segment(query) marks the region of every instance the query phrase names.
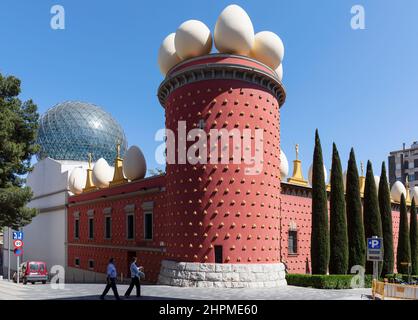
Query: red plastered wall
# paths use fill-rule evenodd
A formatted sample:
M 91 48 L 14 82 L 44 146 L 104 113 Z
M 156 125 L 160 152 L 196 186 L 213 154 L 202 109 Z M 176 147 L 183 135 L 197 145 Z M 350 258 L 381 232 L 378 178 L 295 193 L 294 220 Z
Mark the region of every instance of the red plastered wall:
M 280 149 L 279 144 L 279 113 L 277 100 L 267 91 L 259 87 L 244 82 L 229 80 L 218 80 L 214 81 L 203 81 L 182 87 L 170 95 L 166 107 L 166 126 L 178 135 L 178 121 L 186 121 L 188 130 L 195 128 L 201 119 L 204 119 L 206 133 L 213 129 L 250 129 L 253 136 L 257 128 L 264 129 L 263 140 L 263 164 L 259 175 L 245 175 L 245 168 L 253 165 L 229 163 L 225 164 L 167 164 L 167 200 L 166 225 L 172 245 L 169 250 L 171 259 L 182 261 L 201 262 L 215 262 L 214 246 L 223 245 L 223 263 L 277 263 L 279 259 L 279 219 L 278 215 L 280 191 L 279 160 Z M 251 145 L 254 156 L 255 144 L 253 139 Z M 231 138 L 230 157 L 234 146 Z M 188 149 L 194 142 L 187 142 Z M 212 147 L 208 140 L 208 151 Z
M 301 197 L 302 192 L 298 195 L 282 195 L 281 210 L 281 237 L 280 241 L 282 250 L 282 261 L 285 262 L 290 273 L 307 273 L 310 269 L 310 254 L 311 232 L 312 201 L 310 197 Z M 297 254 L 293 254 L 289 253 L 288 246 L 289 231 L 292 226 L 296 226 L 297 234 L 297 241 L 298 247 Z
M 147 272 L 147 281 L 156 282 L 161 261 L 165 256 L 165 231 L 164 227 L 165 195 L 164 190 L 141 195 L 137 194 L 135 189 L 142 190 L 160 185 L 164 187 L 165 177 L 157 177 L 153 179 L 145 180 L 140 183 L 133 183 L 135 188 L 130 184 L 102 190 L 70 198 L 70 205 L 68 211 L 68 266 L 75 267 L 75 259 L 79 257 L 80 263 L 79 268 L 96 272 L 105 273 L 109 258 L 114 257 L 119 265 L 118 272 L 127 275 L 130 257 L 136 255 Z M 144 240 L 144 211 L 141 204 L 149 201 L 154 201 L 153 216 L 153 240 Z M 127 239 L 127 214 L 124 208 L 129 205 L 135 205 L 134 213 L 135 233 L 134 240 Z M 105 208 L 111 208 L 111 239 L 105 239 Z M 94 239 L 88 239 L 88 210 L 94 210 Z M 76 211 L 79 215 L 79 239 L 74 239 L 74 220 Z M 90 259 L 94 260 L 94 269 L 88 269 L 88 263 Z

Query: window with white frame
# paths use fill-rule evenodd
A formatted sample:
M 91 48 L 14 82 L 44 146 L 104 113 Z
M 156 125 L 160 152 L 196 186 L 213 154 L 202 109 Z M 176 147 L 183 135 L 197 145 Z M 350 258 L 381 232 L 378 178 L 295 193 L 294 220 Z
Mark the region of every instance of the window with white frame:
M 141 205 L 144 215 L 143 213 L 144 231 L 144 239 L 147 240 L 152 240 L 153 238 L 153 225 L 154 219 L 153 214 L 154 202 L 152 201 L 147 201 L 149 202 L 145 202 Z
M 288 239 L 288 253 L 291 254 L 297 254 L 298 249 L 297 242 L 297 231 L 295 230 L 289 230 Z
M 132 213 L 128 214 L 127 214 L 126 218 L 127 222 L 127 230 L 126 235 L 127 239 L 134 239 L 135 232 L 134 219 L 134 214 Z
M 105 239 L 111 239 L 111 216 L 105 216 Z
M 88 235 L 89 239 L 93 239 L 94 237 L 94 218 L 92 217 L 91 216 L 88 220 Z
M 126 227 L 126 231 L 125 235 L 127 240 L 133 240 L 135 237 L 135 204 L 128 204 L 130 205 L 126 205 L 124 209 L 125 213 Z
M 79 239 L 79 218 L 75 218 L 74 221 L 74 237 L 75 239 Z
M 152 240 L 153 238 L 153 212 L 151 211 L 148 211 L 144 212 L 144 239 L 147 240 Z

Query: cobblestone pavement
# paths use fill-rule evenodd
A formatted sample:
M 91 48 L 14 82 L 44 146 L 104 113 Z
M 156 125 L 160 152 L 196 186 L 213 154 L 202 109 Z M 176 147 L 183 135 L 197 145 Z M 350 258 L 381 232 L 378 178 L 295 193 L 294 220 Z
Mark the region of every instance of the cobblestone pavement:
M 354 300 L 369 299 L 371 294 L 371 289 L 328 290 L 323 290 L 317 289 L 288 286 L 277 288 L 261 288 L 257 289 L 239 288 L 213 288 L 209 289 L 205 288 L 185 288 L 155 285 L 142 285 L 142 300 L 189 299 L 212 300 Z M 66 284 L 64 289 L 52 289 L 50 285 L 34 284 L 20 285 L 4 280 L 0 280 L 0 300 L 37 300 L 60 299 L 83 300 L 98 300 L 101 293 L 106 285 L 103 284 Z M 121 296 L 125 293 L 128 285 L 118 285 L 118 291 Z M 114 299 L 112 291 L 105 298 L 110 300 Z M 130 300 L 138 299 L 134 296 L 131 296 Z M 132 293 L 135 295 L 135 288 Z

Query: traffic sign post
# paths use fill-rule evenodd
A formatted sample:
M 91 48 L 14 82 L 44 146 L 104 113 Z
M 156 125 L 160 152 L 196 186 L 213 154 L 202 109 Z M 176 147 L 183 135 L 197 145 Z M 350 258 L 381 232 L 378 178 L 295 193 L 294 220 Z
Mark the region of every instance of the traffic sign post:
M 15 247 L 14 249 L 14 253 L 17 258 L 17 262 L 16 279 L 18 285 L 19 283 L 19 273 L 20 257 L 23 253 L 22 247 L 21 246 L 19 247 Z M 16 241 L 20 241 L 21 243 L 18 244 L 23 244 L 22 241 L 18 240 L 14 240 Z
M 378 279 L 378 272 L 379 262 L 384 260 L 383 259 L 383 238 L 380 238 L 376 236 L 371 237 L 373 238 L 368 238 L 367 241 L 367 261 L 373 261 L 373 279 Z
M 16 275 L 17 280 L 17 284 L 19 284 L 19 279 L 20 281 L 19 277 L 20 279 L 19 271 L 20 259 L 20 255 L 17 255 L 17 272 L 16 270 L 17 277 Z
M 24 233 L 21 231 L 14 231 L 13 234 L 14 254 L 17 258 L 16 277 L 17 284 L 19 284 L 20 277 L 19 272 L 20 261 L 20 257 L 23 253 L 23 244 L 24 244 L 22 240 L 23 240 Z
M 8 227 L 8 242 L 7 240 L 8 244 L 8 281 L 10 281 L 10 273 L 11 257 L 11 239 L 10 235 L 11 231 L 10 227 Z

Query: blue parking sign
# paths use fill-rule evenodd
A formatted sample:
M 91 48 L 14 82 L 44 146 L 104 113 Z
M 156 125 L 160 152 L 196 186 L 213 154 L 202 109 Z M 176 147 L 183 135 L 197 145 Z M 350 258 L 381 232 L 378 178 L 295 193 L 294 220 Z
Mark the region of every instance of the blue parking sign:
M 15 231 L 14 233 L 13 231 L 13 240 L 23 240 L 23 232 L 19 231 Z
M 382 239 L 380 238 L 369 238 L 368 241 L 368 249 L 381 249 L 382 247 Z

